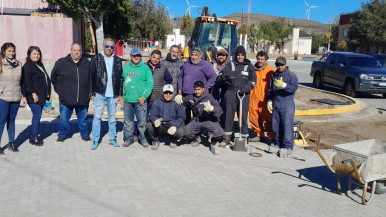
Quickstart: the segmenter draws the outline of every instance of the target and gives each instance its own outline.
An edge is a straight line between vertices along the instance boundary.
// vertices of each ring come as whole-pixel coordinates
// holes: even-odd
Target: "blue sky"
[[[326,24],[330,22],[332,16],[336,17],[343,13],[349,13],[361,9],[361,2],[369,2],[369,0],[305,0],[311,6],[317,6],[319,7],[311,9],[310,20],[314,20]],[[251,13],[256,13],[273,15],[278,16],[303,19],[307,8],[303,0],[251,0]],[[191,5],[201,6],[208,5],[211,13],[216,13],[218,17],[225,16],[234,13],[241,13],[242,8],[244,13],[247,13],[248,9],[248,0],[188,0]],[[178,17],[183,16],[188,6],[187,5],[186,0],[158,0],[158,2],[168,8],[168,12],[174,17],[174,16]],[[200,15],[197,12],[197,8],[191,8],[191,16],[196,17]]]

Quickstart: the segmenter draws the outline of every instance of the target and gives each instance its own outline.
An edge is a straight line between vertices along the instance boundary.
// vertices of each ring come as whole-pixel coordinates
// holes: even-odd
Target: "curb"
[[[323,115],[336,114],[350,112],[358,110],[361,108],[360,101],[349,96],[324,90],[322,90],[305,86],[301,85],[298,85],[304,88],[306,88],[311,89],[326,93],[335,95],[346,98],[349,100],[354,102],[354,104],[349,105],[336,108],[328,109],[319,109],[299,110],[295,110],[295,116],[310,116]]]

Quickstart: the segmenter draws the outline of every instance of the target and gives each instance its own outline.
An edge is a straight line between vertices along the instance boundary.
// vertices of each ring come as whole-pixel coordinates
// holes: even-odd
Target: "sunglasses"
[[[109,49],[109,48],[113,50],[115,49],[115,46],[113,46],[105,45],[105,49]]]
[[[172,95],[174,93],[170,91],[166,91],[164,92],[163,93],[163,94],[167,94]]]
[[[226,56],[226,54],[220,53],[218,54],[216,55],[218,56]]]
[[[135,54],[137,55],[132,55],[132,57],[137,58],[142,56],[139,54]]]
[[[280,67],[286,65],[284,64],[275,64],[276,67]]]

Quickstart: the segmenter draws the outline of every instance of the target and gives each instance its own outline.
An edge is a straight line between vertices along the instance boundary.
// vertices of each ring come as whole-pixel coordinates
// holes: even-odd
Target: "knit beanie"
[[[235,55],[237,58],[237,55],[241,53],[242,55],[246,57],[246,51],[244,47],[243,46],[239,46],[236,48]]]

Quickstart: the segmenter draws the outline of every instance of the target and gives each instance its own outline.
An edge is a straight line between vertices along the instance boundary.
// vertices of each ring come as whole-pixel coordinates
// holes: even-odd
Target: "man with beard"
[[[178,94],[175,98],[176,102],[181,105],[183,102],[183,98],[194,94],[194,85],[193,85],[195,81],[202,81],[205,86],[207,90],[213,87],[215,83],[217,76],[211,64],[205,60],[201,59],[201,52],[200,48],[195,47],[191,49],[190,56],[189,60],[182,66],[178,82]],[[185,123],[189,123],[191,119],[191,111],[188,107],[186,110],[186,119]]]
[[[178,45],[172,45],[170,48],[169,52],[167,55],[166,59],[163,59],[161,62],[161,66],[167,69],[170,73],[172,75],[173,81],[172,83],[174,90],[177,90],[177,84],[181,68],[183,64],[182,60],[179,57],[181,53]]]
[[[149,98],[148,99],[148,110],[149,112],[151,107],[153,103],[153,102],[161,96],[163,91],[162,90],[165,84],[171,84],[173,80],[172,76],[166,67],[161,66],[160,62],[161,56],[161,52],[158,50],[153,50],[151,53],[150,58],[147,63],[148,66],[152,72],[153,78],[153,82],[154,84],[152,92]]]
[[[274,135],[272,131],[272,114],[268,111],[267,106],[268,98],[267,100],[268,93],[269,81],[272,75],[275,71],[275,69],[267,63],[268,59],[268,54],[264,51],[259,51],[256,56],[257,61],[255,65],[256,74],[257,82],[254,88],[250,92],[249,118],[252,129],[256,134],[256,138],[260,139],[261,142],[265,137],[265,131],[270,140],[274,140]]]
[[[215,62],[213,63],[213,67],[217,75],[221,75],[222,71],[222,70],[226,65],[229,61],[228,56],[228,52],[225,48],[219,47],[216,54]],[[212,94],[215,99],[216,99],[223,111],[225,111],[225,105],[224,95],[226,90],[226,86],[225,82],[218,78],[217,78],[216,82],[213,88]],[[225,127],[225,112],[224,112],[220,118],[220,123],[223,128]]]
[[[247,121],[249,108],[249,93],[251,89],[255,86],[256,78],[254,67],[250,61],[246,57],[246,52],[244,46],[240,46],[236,48],[234,60],[228,63],[222,71],[222,75],[219,75],[219,79],[225,82],[227,86],[227,89],[225,93],[225,113],[226,111],[225,120],[225,138],[223,141],[222,146],[230,145],[231,138],[234,131],[234,118],[235,112],[239,109],[240,103],[242,103],[242,117],[238,118],[242,120],[241,133],[241,137],[245,138],[249,137],[248,129],[248,125]],[[243,100],[240,102],[237,95],[244,96]],[[238,110],[238,114],[241,112]]]

